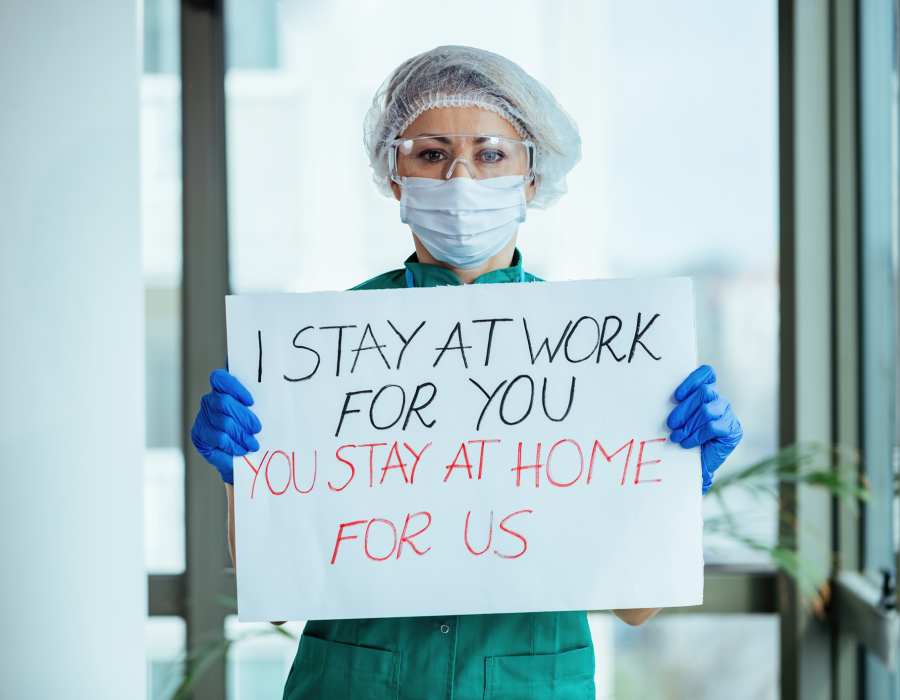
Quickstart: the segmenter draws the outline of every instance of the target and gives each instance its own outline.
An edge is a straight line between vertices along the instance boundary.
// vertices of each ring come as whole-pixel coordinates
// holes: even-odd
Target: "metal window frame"
[[[227,510],[226,496],[219,475],[207,465],[192,446],[189,435],[197,398],[208,390],[209,372],[224,365],[227,351],[224,298],[229,292],[225,109],[224,10],[222,0],[183,0],[181,4],[181,44],[183,151],[183,383],[185,466],[186,563],[184,587],[188,648],[224,636],[224,621],[228,611],[214,596],[236,596],[235,578],[228,575]],[[212,666],[191,694],[197,700],[218,700],[225,697],[225,664],[223,659]]]
[[[148,580],[149,615],[178,615],[186,620],[188,649],[224,637],[224,622],[229,610],[215,599],[221,596],[236,598],[236,585],[228,556],[226,495],[218,474],[207,466],[190,442],[190,431],[198,397],[208,390],[208,376],[213,369],[222,367],[226,357],[225,313],[223,299],[229,292],[226,161],[224,20],[222,0],[181,0],[180,18],[182,102],[183,258],[182,295],[182,440],[185,459],[185,501],[186,573],[178,575],[149,575]],[[191,692],[194,700],[220,700],[225,697],[225,665],[221,661],[213,665]]]
[[[892,259],[881,245],[897,245],[897,128],[898,0],[858,0],[859,72],[859,201],[860,209],[859,238],[861,353],[860,443],[867,466],[867,475],[876,499],[875,507],[865,509],[862,529],[860,566],[868,574],[875,574],[883,567],[897,573],[894,489],[896,485],[897,435],[897,313],[896,280],[884,290],[879,265]],[[900,699],[897,645],[897,612],[880,606],[881,588],[864,575],[855,576],[859,595],[853,599],[854,580],[848,580],[848,607],[854,603],[860,607],[856,629],[866,645],[861,672],[861,687],[866,697]],[[883,374],[883,365],[891,363],[894,376],[887,383]],[[885,413],[885,403],[894,405]],[[878,337],[883,328],[887,337]]]
[[[832,430],[835,442],[850,450],[859,450],[861,430],[860,392],[861,378],[860,348],[862,335],[861,320],[860,267],[859,157],[858,0],[832,0],[831,41],[830,61],[831,85],[832,212],[833,338],[835,357],[833,381],[835,407]],[[832,693],[835,700],[852,700],[864,697],[861,685],[861,645],[840,615],[842,600],[836,600],[831,622],[831,670]],[[845,571],[857,571],[861,562],[861,530],[859,517],[835,498],[832,502],[832,548],[839,556],[838,569]]]
[[[861,144],[863,124],[861,117],[861,0],[779,0],[780,225],[782,262],[781,339],[781,444],[814,439],[858,451],[862,446],[863,329]],[[785,578],[782,585],[782,699],[789,700],[831,697],[835,700],[883,698],[879,690],[866,687],[865,661],[869,652],[896,653],[897,614],[879,608],[877,589],[861,577],[865,533],[860,518],[842,503],[818,498],[807,488],[782,487],[782,498],[794,498],[803,520],[829,535],[828,542],[799,537],[800,553],[830,567],[829,554],[835,554],[827,620],[818,620],[801,606],[798,588]]]
[[[832,258],[830,66],[831,3],[805,0],[780,0],[778,8],[779,86],[780,250],[780,441],[783,446],[808,441],[831,444],[834,406],[832,288]],[[781,629],[781,700],[826,697],[831,694],[830,661],[830,630],[807,610],[796,582],[779,573]],[[779,493],[789,515],[808,523],[821,532],[831,534],[831,502],[824,494],[790,484],[782,484]],[[783,519],[779,529],[785,545],[796,546],[799,554],[829,569],[830,542],[817,542],[806,535],[806,531]]]
[[[852,448],[859,445],[860,332],[858,171],[857,0],[778,0],[779,173],[781,281],[780,428],[782,445],[805,439],[836,440]],[[187,622],[189,646],[223,636],[227,609],[212,600],[212,595],[237,596],[233,572],[227,568],[226,502],[219,478],[190,446],[189,432],[197,396],[205,393],[210,370],[221,366],[226,352],[223,297],[228,293],[228,254],[224,76],[225,62],[222,0],[181,0],[181,59],[183,139],[183,428],[186,469],[186,572],[181,575],[149,575],[149,615],[181,615]],[[712,613],[780,613],[782,699],[793,700],[831,696],[836,700],[859,698],[859,644],[833,614],[827,623],[818,621],[802,606],[796,585],[770,567],[707,566],[704,605],[665,612],[669,614]],[[820,560],[833,550],[841,552],[843,568],[858,568],[861,534],[856,518],[846,508],[820,495],[784,488],[782,496],[796,499],[799,509],[829,535],[826,546],[801,540],[800,548]],[[192,694],[199,700],[225,697],[224,664],[217,664]]]

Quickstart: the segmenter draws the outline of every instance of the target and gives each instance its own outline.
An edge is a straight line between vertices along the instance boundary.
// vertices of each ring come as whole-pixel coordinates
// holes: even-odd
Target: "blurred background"
[[[855,510],[828,493],[764,476],[771,497],[736,487],[704,501],[704,518],[735,527],[709,527],[705,537],[706,603],[696,609],[667,611],[635,629],[604,612],[589,613],[597,662],[598,699],[899,699],[896,614],[879,594],[895,575],[900,526],[894,486],[900,466],[897,420],[898,140],[897,8],[894,0],[495,0],[484,2],[305,0],[88,0],[75,9],[58,2],[0,0],[0,322],[4,328],[25,327],[27,342],[5,349],[1,380],[18,400],[0,409],[0,443],[9,450],[0,523],[0,584],[0,645],[17,650],[0,661],[0,697],[50,697],[30,658],[49,636],[60,653],[90,626],[83,653],[119,669],[108,684],[73,696],[170,698],[195,675],[188,650],[212,660],[192,698],[280,698],[304,622],[289,623],[286,634],[236,620],[233,573],[225,544],[225,500],[217,474],[189,448],[188,431],[211,370],[225,365],[223,294],[342,290],[401,265],[414,248],[395,201],[376,192],[362,141],[362,121],[381,82],[402,60],[440,44],[464,44],[500,53],[546,84],[580,127],[584,157],[569,177],[569,193],[549,211],[530,211],[518,234],[526,270],[546,279],[689,276],[695,279],[699,360],[713,366],[744,427],[745,439],[717,476],[738,475],[791,444],[837,444],[862,452],[874,502]],[[71,512],[39,501],[19,464],[34,458],[18,440],[22,421],[83,425],[90,434],[116,426],[129,457],[116,460],[128,487],[99,471],[84,485],[47,487],[60,499],[75,498]],[[101,594],[128,589],[120,624],[97,628],[94,617],[118,614],[96,598],[78,598],[64,582],[39,589],[58,602],[30,625],[35,581],[60,577],[59,558],[85,541],[98,543],[90,557],[68,563],[68,578],[87,589],[97,576]],[[77,437],[49,441],[38,467],[49,475],[77,449],[82,472],[110,448]],[[773,555],[783,546],[824,571],[812,597]],[[122,328],[127,340],[93,361],[84,328]],[[34,353],[54,335],[50,323],[81,339],[76,348]],[[45,406],[61,392],[53,362],[75,373],[49,422]],[[50,541],[37,575],[29,543]],[[88,413],[79,417],[72,396],[91,394]],[[92,677],[76,653],[70,677]],[[106,492],[128,516],[106,509]]]

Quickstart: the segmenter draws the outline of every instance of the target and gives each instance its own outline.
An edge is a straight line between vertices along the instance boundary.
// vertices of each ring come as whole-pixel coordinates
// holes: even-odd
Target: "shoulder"
[[[544,282],[545,280],[529,273],[525,271],[524,276],[524,282]]]
[[[384,273],[353,287],[350,291],[359,290],[376,290],[385,289],[404,288],[407,286],[406,279],[406,268],[394,270]]]

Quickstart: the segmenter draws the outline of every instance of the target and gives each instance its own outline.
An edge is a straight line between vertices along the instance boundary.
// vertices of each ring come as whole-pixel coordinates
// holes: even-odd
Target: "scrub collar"
[[[404,263],[407,273],[407,278],[411,275],[415,287],[456,286],[461,286],[462,282],[452,271],[441,266],[418,262],[417,256],[414,252]],[[472,284],[509,283],[524,281],[521,253],[515,248],[511,266],[486,273],[476,278]]]

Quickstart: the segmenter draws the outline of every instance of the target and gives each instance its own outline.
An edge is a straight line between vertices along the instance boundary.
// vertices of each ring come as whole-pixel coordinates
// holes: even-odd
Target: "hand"
[[[252,411],[247,408],[253,404],[252,396],[237,379],[224,370],[215,370],[210,377],[211,392],[202,396],[200,408],[191,431],[191,440],[200,454],[219,471],[225,483],[233,484],[233,457],[246,455],[259,449],[259,445],[253,434],[261,431],[261,423]]]
[[[719,394],[715,384],[716,376],[712,367],[703,365],[689,375],[675,391],[674,397],[681,402],[670,414],[667,420],[668,427],[673,430],[669,439],[685,448],[701,446],[701,461],[703,480],[702,493],[706,494],[711,487],[714,472],[725,460],[739,443],[743,435],[743,430],[728,401]]]

